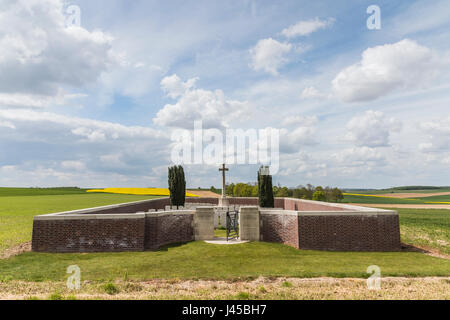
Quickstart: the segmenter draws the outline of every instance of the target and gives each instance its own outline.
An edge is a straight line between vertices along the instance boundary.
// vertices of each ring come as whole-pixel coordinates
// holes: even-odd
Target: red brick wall
[[[142,251],[144,248],[144,218],[138,219],[125,219],[87,219],[65,220],[35,220],[33,224],[32,246],[32,250],[38,252],[108,252],[131,251]]]
[[[299,247],[298,240],[299,240],[298,233],[298,219],[296,215],[276,214],[266,214],[260,213],[260,218],[261,224],[260,229],[261,241],[270,242],[274,242],[286,244],[297,248]]]
[[[193,197],[195,198],[186,198],[186,201],[184,202],[191,203],[204,203],[214,205],[218,205],[219,198],[207,198],[205,197],[199,198]]]
[[[33,251],[44,252],[94,252],[139,251],[146,249],[156,249],[168,243],[194,241],[193,214],[188,213],[154,214],[150,213],[140,218],[128,218],[126,217],[101,219],[89,218],[88,214],[85,219],[75,219],[35,220],[33,226],[33,238],[32,245]],[[336,213],[312,215],[261,214],[261,234],[263,241],[284,243],[298,248],[307,249],[349,251],[394,251],[400,249],[400,237],[398,215],[362,213],[353,215]],[[123,213],[145,211],[152,209],[162,209],[170,203],[168,197],[114,208],[100,209],[90,214]],[[276,198],[275,207],[286,207],[284,209],[337,211],[339,208],[292,199]],[[257,198],[230,198],[231,204],[252,205],[257,204]],[[187,201],[217,204],[217,198],[192,198]]]
[[[165,245],[172,243],[181,243],[195,240],[194,239],[193,214],[170,214],[164,215],[152,214],[148,214],[145,219],[145,249],[153,250]]]
[[[357,215],[341,215],[337,214],[335,215],[299,216],[298,226],[299,248],[304,249],[322,250],[343,251],[396,251],[400,249],[400,235],[398,215],[369,215],[365,214]]]

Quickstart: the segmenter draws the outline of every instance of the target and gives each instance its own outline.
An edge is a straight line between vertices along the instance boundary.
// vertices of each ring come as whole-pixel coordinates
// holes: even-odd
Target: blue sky
[[[398,185],[449,185],[450,143],[450,80],[449,65],[450,7],[446,1],[282,1],[118,1],[1,0],[0,7],[0,147],[5,150],[0,157],[0,186],[61,186],[74,185],[88,187],[167,186],[167,167],[170,163],[171,134],[175,129],[191,127],[194,119],[222,127],[261,129],[269,127],[281,129],[280,170],[274,177],[276,183],[292,186],[308,183],[344,187],[386,187]],[[216,166],[189,165],[186,169],[191,187],[221,185]],[[229,174],[231,181],[255,181],[256,165],[233,165]],[[369,30],[366,25],[368,6],[376,4],[381,9],[381,30]],[[79,26],[67,25],[67,7],[77,5],[81,13]]]

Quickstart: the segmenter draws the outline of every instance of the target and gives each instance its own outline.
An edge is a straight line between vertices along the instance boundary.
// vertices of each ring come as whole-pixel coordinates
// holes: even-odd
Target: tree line
[[[308,184],[305,186],[300,186],[296,188],[291,188],[280,186],[273,186],[273,193],[274,197],[289,197],[301,199],[321,201],[332,202],[341,202],[344,197],[342,191],[338,188],[315,186]],[[232,183],[226,186],[226,193],[228,196],[239,197],[258,197],[258,184],[254,183]]]

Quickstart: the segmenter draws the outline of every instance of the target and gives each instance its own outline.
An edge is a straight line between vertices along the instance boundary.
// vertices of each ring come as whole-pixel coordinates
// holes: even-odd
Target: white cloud
[[[345,149],[332,155],[338,162],[346,164],[354,164],[363,165],[369,162],[377,162],[385,158],[382,155],[377,149],[364,146],[365,147],[356,147]]]
[[[282,125],[285,126],[291,126],[295,125],[300,126],[313,126],[317,124],[318,120],[317,116],[307,116],[297,115],[293,115],[283,120]]]
[[[302,91],[301,96],[302,99],[322,99],[327,97],[327,95],[321,92],[314,87],[310,86],[312,87],[307,87]]]
[[[189,129],[194,127],[194,121],[203,120],[203,129],[228,127],[231,120],[241,120],[248,114],[249,108],[248,103],[234,100],[230,100],[226,98],[222,90],[211,91],[202,89],[193,88],[196,79],[190,79],[183,83],[175,74],[173,76],[164,78],[161,83],[162,86],[171,96],[179,98],[175,104],[166,104],[157,114],[153,121],[156,125]]]
[[[0,184],[5,185],[23,185],[27,186],[42,185],[113,186],[144,186],[155,185],[156,181],[155,176],[152,172],[153,167],[166,165],[170,164],[170,139],[168,134],[147,127],[127,126],[110,122],[64,116],[53,113],[22,109],[0,109],[0,123],[8,123],[17,129],[8,131],[8,138],[0,141],[2,149],[8,150],[8,157],[7,162],[3,161],[0,165],[10,165],[14,163],[14,167],[5,168],[0,177]]]
[[[419,144],[419,149],[423,152],[447,152],[450,147],[450,117],[445,117],[440,119],[435,119],[431,121],[427,121],[419,123],[419,127],[424,134],[426,134],[428,141]]]
[[[369,110],[363,115],[353,117],[346,125],[348,131],[347,138],[357,146],[378,147],[389,146],[389,140],[391,133],[400,131],[402,125],[400,121],[392,117],[390,118],[385,116],[382,112]]]
[[[336,76],[332,82],[333,90],[340,99],[346,102],[368,101],[373,100],[399,89],[418,88],[427,86],[437,77],[446,65],[435,52],[428,48],[420,45],[413,40],[405,39],[393,44],[388,44],[367,49],[363,52],[361,61],[344,69]]]
[[[250,48],[251,62],[250,66],[255,70],[258,71],[262,70],[269,73],[273,75],[278,75],[278,69],[280,68],[288,62],[286,55],[292,50],[293,46],[288,43],[282,43],[278,41],[271,38],[259,40],[255,47],[251,49]]]
[[[67,160],[68,161],[64,161],[61,163],[61,167],[64,169],[80,171],[85,169],[86,168],[85,164],[81,161]]]
[[[94,81],[115,62],[111,51],[112,39],[109,35],[97,30],[91,32],[81,27],[71,26],[66,28],[62,0],[18,0],[3,4],[1,9],[0,30],[0,103],[11,106],[23,104],[27,106],[40,106],[52,102],[52,97],[61,94],[61,86],[80,87]]]
[[[6,127],[4,128],[14,129],[16,128],[12,122],[8,121],[0,121],[0,127]]]
[[[101,136],[109,140],[116,140],[122,138],[136,138],[140,139],[157,138],[164,138],[166,135],[154,129],[148,127],[132,126],[127,126],[116,123],[66,116],[48,112],[41,112],[23,109],[4,109],[0,111],[0,120],[8,121],[17,126],[18,123],[22,124],[26,123],[33,124],[31,127],[35,128],[36,133],[39,133],[39,127],[43,133],[50,129],[50,126],[59,126],[64,128],[76,136],[88,137],[92,136],[94,141],[103,140],[105,139],[95,139]]]
[[[300,21],[294,25],[291,26],[283,30],[281,33],[285,36],[289,38],[293,38],[299,36],[306,36],[316,31],[330,27],[335,22],[335,18],[329,18],[326,20],[320,20],[319,18],[315,18],[310,20]]]
[[[166,92],[169,97],[174,98],[174,99],[179,97],[185,93],[188,90],[195,86],[195,82],[199,79],[197,78],[188,79],[186,82],[182,82],[180,78],[175,74],[171,75],[173,76],[168,76],[162,79],[161,84],[161,88],[162,88],[164,92]]]

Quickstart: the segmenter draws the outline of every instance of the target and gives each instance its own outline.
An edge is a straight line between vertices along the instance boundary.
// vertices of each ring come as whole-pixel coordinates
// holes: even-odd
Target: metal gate
[[[234,239],[237,239],[239,236],[239,213],[238,209],[233,211],[227,211],[226,216],[226,225],[227,241]]]

